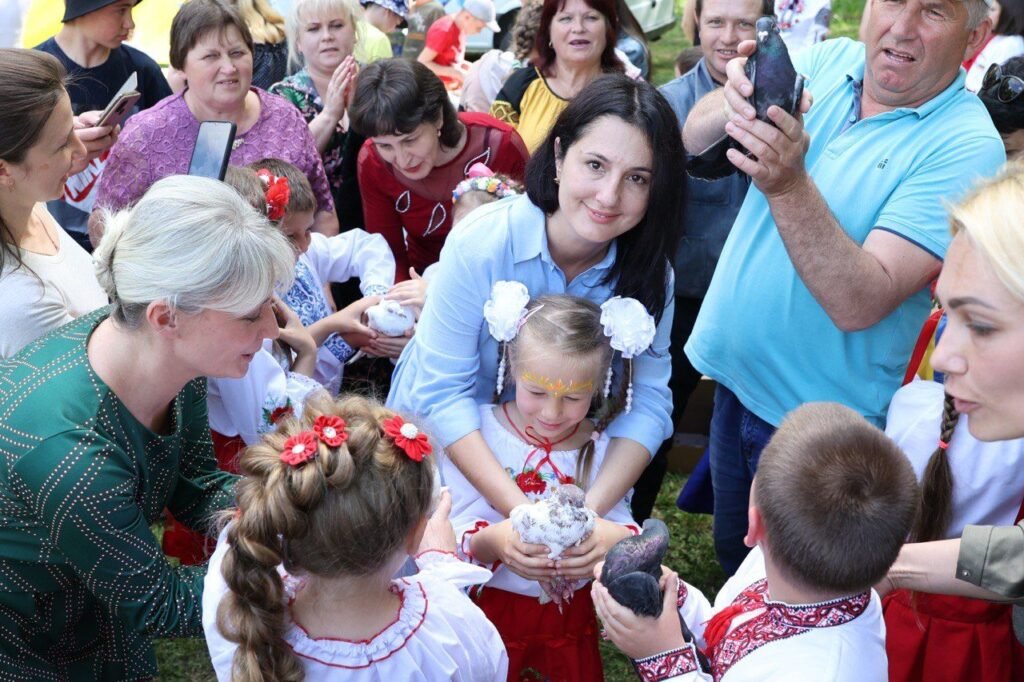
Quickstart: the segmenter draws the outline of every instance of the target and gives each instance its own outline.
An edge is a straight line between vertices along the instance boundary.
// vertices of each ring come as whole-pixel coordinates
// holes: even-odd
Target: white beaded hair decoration
[[[616,296],[602,304],[600,321],[613,349],[621,352],[627,371],[627,384],[625,412],[631,412],[633,394],[632,379],[632,359],[646,351],[653,341],[656,329],[654,319],[637,299]],[[544,306],[538,306],[527,312],[530,295],[525,285],[517,281],[496,281],[483,311],[490,333],[501,345],[495,392],[499,397],[503,391],[507,364],[507,344],[513,340],[528,318]],[[602,396],[606,398],[610,395],[612,380],[612,367],[609,363]]]
[[[633,398],[632,371],[632,359],[646,351],[653,341],[656,330],[654,319],[637,299],[615,296],[601,305],[601,323],[613,349],[621,352],[626,367],[627,379],[626,403],[624,409],[627,414],[631,411]],[[603,397],[607,398],[610,394],[612,381],[612,364],[609,365],[603,390]]]
[[[499,397],[504,389],[507,349],[507,344],[515,338],[528,314],[526,309],[530,296],[526,286],[517,281],[498,281],[493,284],[490,297],[484,305],[483,312],[490,333],[501,345],[495,392]]]

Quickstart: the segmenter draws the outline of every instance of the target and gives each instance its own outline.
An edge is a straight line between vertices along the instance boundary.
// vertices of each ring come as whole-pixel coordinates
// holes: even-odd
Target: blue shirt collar
[[[966,72],[961,65],[957,76],[948,87],[929,100],[914,108],[902,107],[892,110],[892,112],[910,112],[915,114],[920,118],[924,118],[954,97],[965,87]],[[865,76],[866,52],[865,47],[864,58],[846,72],[847,84],[853,87],[853,83],[860,83],[862,92],[863,81]]]
[[[546,214],[525,195],[513,199],[509,211],[509,224],[511,251],[515,263],[521,263],[539,257],[551,266],[556,267],[549,250],[546,229]],[[617,243],[613,240],[603,258],[585,272],[609,270],[613,266],[617,253]]]

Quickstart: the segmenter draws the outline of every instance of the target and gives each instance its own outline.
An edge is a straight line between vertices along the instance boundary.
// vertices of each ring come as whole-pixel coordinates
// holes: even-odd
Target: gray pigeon
[[[629,608],[637,615],[659,617],[662,610],[662,599],[659,581],[661,574],[661,565],[668,548],[669,538],[668,528],[662,521],[652,518],[644,521],[642,535],[625,538],[614,545],[607,553],[601,576],[601,582],[617,602]]]
[[[791,115],[797,111],[804,87],[804,78],[796,72],[774,17],[764,16],[756,21],[756,50],[748,59],[745,66],[746,74],[754,87],[754,93],[747,99],[755,108],[757,118],[763,121],[769,121],[767,111],[770,106],[777,105]]]

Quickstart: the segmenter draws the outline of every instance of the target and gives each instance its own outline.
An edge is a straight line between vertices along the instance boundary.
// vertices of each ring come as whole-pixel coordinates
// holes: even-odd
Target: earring
[[[440,138],[442,134],[442,130],[439,128],[437,131],[437,136]]]
[[[560,182],[560,178],[556,175],[554,178],[554,183],[558,186]]]

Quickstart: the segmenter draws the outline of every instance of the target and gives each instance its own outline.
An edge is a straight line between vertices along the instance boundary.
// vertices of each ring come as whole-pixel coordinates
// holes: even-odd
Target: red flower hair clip
[[[264,168],[257,172],[264,190],[268,218],[274,222],[284,218],[290,198],[290,188],[287,178],[273,175],[270,171]]]
[[[347,426],[345,421],[341,418],[337,416],[320,415],[316,418],[313,425],[313,430],[318,439],[330,447],[334,448],[338,447],[347,440],[348,435],[345,430]]]
[[[291,466],[297,467],[316,457],[318,444],[316,435],[311,431],[305,431],[289,437],[285,442],[282,451],[280,454],[280,459]]]
[[[423,460],[424,456],[432,452],[432,447],[425,433],[421,432],[414,424],[405,422],[399,414],[382,421],[382,427],[385,434],[398,447],[403,450],[410,459],[419,462]]]

